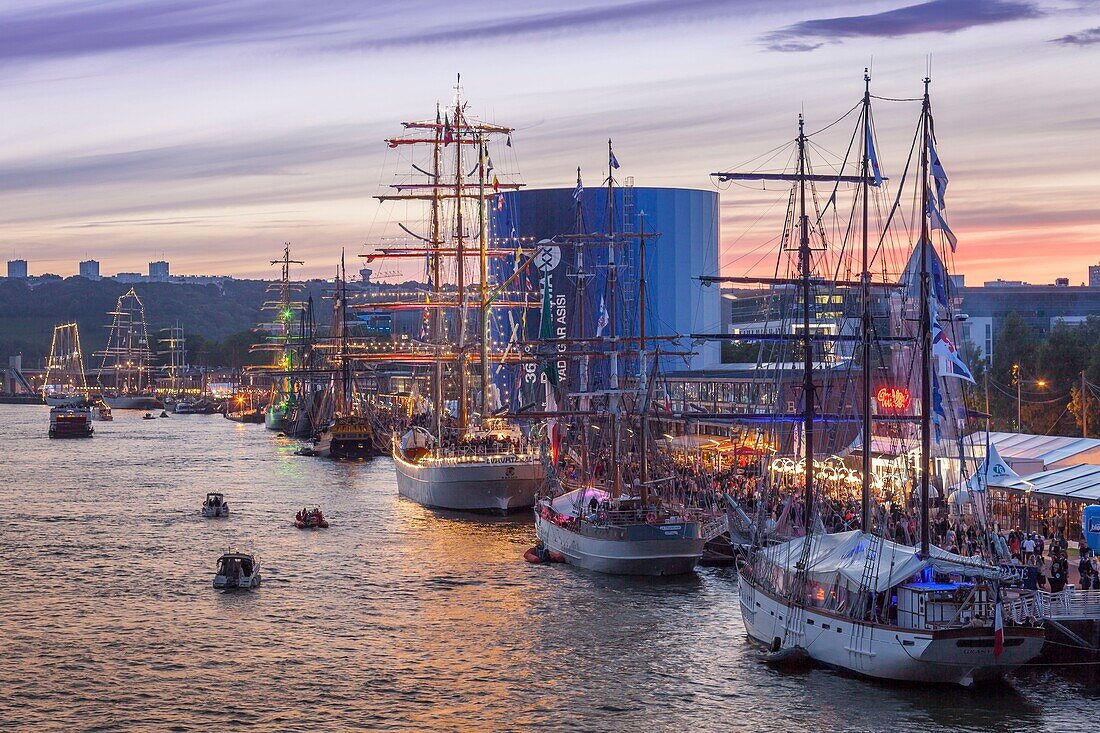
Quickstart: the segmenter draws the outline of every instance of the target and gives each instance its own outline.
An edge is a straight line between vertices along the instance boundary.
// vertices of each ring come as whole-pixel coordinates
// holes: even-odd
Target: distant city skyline
[[[951,176],[951,223],[960,241],[953,268],[971,281],[1086,282],[1100,252],[1100,146],[1094,144],[1100,121],[1100,3],[1093,1],[951,0],[903,1],[621,0],[614,2],[449,2],[444,8],[426,0],[365,3],[337,0],[310,7],[284,0],[230,2],[126,0],[116,2],[10,0],[0,12],[0,96],[6,113],[0,125],[7,143],[0,155],[0,257],[28,260],[32,273],[76,274],[78,261],[97,258],[106,273],[144,270],[150,261],[168,260],[175,272],[269,278],[284,240],[306,263],[301,276],[330,277],[342,247],[357,255],[363,243],[394,235],[397,213],[374,202],[396,164],[381,140],[400,131],[400,120],[431,117],[436,101],[448,101],[458,71],[473,112],[516,127],[512,168],[529,187],[571,187],[579,164],[589,185],[599,185],[611,136],[623,169],[639,185],[714,189],[709,173],[747,162],[793,138],[797,114],[804,110],[811,130],[829,124],[860,99],[863,68],[872,63],[872,92],[883,97],[915,97],[931,54],[932,92],[942,159]],[[727,273],[744,268],[776,237],[784,196],[722,186],[722,251]],[[911,103],[876,102],[876,123],[886,175],[900,175],[918,109]]]

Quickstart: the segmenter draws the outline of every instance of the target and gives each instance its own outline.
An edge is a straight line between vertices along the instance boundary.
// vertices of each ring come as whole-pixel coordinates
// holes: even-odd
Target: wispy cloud
[[[305,3],[294,0],[127,0],[112,4],[82,0],[71,1],[29,9],[0,11],[0,60],[43,60],[146,49],[276,42],[297,44],[303,48],[350,50],[547,36],[565,33],[593,33],[650,27],[669,22],[704,22],[720,16],[730,17],[768,9],[767,0],[621,0],[614,2],[561,3],[541,0],[519,4],[478,0],[456,0],[443,12],[429,0],[329,0],[319,3]]]
[[[567,3],[555,4],[544,10],[537,8],[523,14],[500,18],[482,16],[465,22],[450,23],[445,26],[427,26],[412,33],[398,33],[388,36],[374,34],[350,45],[367,49],[455,42],[483,41],[519,37],[542,37],[568,33],[588,33],[630,28],[651,27],[663,23],[680,21],[703,22],[719,17],[731,16],[767,7],[766,3],[751,0],[734,3],[727,0],[636,0],[609,5],[605,4],[585,7],[571,6]]]
[[[378,145],[364,127],[353,125],[327,125],[301,129],[256,140],[226,139],[95,154],[59,154],[52,157],[7,161],[2,164],[5,174],[0,179],[0,193],[77,186],[97,186],[113,183],[140,185],[152,182],[295,174],[319,164],[365,155]]]
[[[1100,43],[1100,26],[1083,30],[1079,33],[1069,34],[1052,40],[1053,42],[1066,45],[1083,46],[1088,46]]]
[[[948,33],[979,26],[1037,17],[1042,14],[1035,3],[1012,0],[929,0],[931,1],[871,14],[809,20],[794,24],[765,35],[762,39],[769,50],[784,52],[800,52],[813,50],[827,43],[837,43],[846,39],[866,37],[885,37],[890,38],[931,32]]]

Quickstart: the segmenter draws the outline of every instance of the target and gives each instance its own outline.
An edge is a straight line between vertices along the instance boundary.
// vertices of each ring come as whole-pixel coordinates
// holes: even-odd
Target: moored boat
[[[424,428],[413,428],[398,440],[395,436],[392,449],[400,495],[432,508],[484,513],[508,513],[531,508],[544,481],[545,469],[533,446],[501,439],[485,442],[483,448],[476,447],[480,438],[441,448],[436,446],[434,438]]]
[[[540,499],[535,508],[536,535],[550,551],[560,553],[568,563],[589,570],[611,574],[664,576],[691,572],[702,557],[705,540],[703,519],[681,511],[670,511],[655,504],[643,505],[640,497],[613,499],[607,491],[591,487],[581,487],[555,497]]]

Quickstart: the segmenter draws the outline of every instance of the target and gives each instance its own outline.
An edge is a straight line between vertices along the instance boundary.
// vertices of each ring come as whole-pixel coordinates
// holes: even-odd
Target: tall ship
[[[42,389],[42,397],[46,404],[52,406],[69,405],[86,401],[89,396],[89,392],[80,339],[78,324],[74,322],[55,326],[52,334],[50,354],[47,363],[46,373]]]
[[[719,180],[791,186],[776,277],[758,279],[786,297],[790,310],[764,334],[729,337],[762,342],[761,373],[772,372],[776,411],[768,428],[779,451],[766,462],[757,496],[753,539],[738,573],[741,616],[750,636],[769,647],[772,661],[808,660],[881,680],[969,685],[1003,676],[1038,655],[1045,632],[1030,622],[1013,623],[1002,614],[1014,575],[1001,565],[995,533],[986,524],[984,551],[966,557],[932,543],[933,520],[945,518],[931,509],[933,483],[953,454],[969,414],[962,399],[965,382],[974,380],[949,340],[954,321],[942,249],[956,244],[945,219],[947,177],[936,153],[927,78],[921,115],[906,171],[917,170],[910,196],[917,201],[909,230],[919,235],[900,278],[888,277],[891,224],[904,216],[897,207],[906,192],[904,175],[892,204],[876,208],[872,192],[886,189],[874,143],[869,78],[866,74],[862,111],[844,161],[858,161],[857,171],[814,173],[809,149],[819,149],[800,118],[793,154],[796,170],[714,173]],[[826,225],[843,190],[855,191],[851,215],[837,214],[845,233],[830,238]],[[849,303],[836,329],[815,314],[815,303]],[[823,207],[815,196],[818,186],[833,192]],[[880,211],[881,225],[872,232],[870,216]],[[746,282],[749,278],[709,277],[704,280]],[[941,231],[941,244],[933,243],[933,230]]]
[[[251,347],[250,352],[270,355],[270,363],[249,368],[251,372],[267,375],[271,381],[267,405],[263,410],[265,428],[296,438],[312,437],[322,427],[316,413],[324,396],[312,370],[314,358],[313,345],[315,333],[312,298],[302,299],[304,284],[291,279],[291,266],[305,262],[291,259],[290,244],[285,242],[283,256],[269,264],[280,266],[280,279],[268,287],[269,298],[263,306],[264,312],[270,314],[271,320],[259,325],[256,330],[264,334],[264,339]]]
[[[334,399],[334,411],[331,421],[324,427],[313,447],[313,451],[320,457],[342,460],[364,460],[386,454],[389,448],[388,436],[383,436],[375,419],[357,393],[352,361],[346,273],[342,254],[334,297],[332,339],[333,355],[330,361],[335,367],[330,386]]]
[[[113,320],[108,327],[108,337],[105,349],[95,355],[101,357],[100,367],[93,371],[104,402],[111,408],[118,409],[150,410],[163,408],[163,404],[157,397],[152,372],[154,354],[148,334],[143,303],[132,286],[129,291],[119,298],[114,311],[109,313]]]
[[[654,234],[623,235],[614,229],[614,170],[620,167],[608,140],[607,232],[603,235],[584,234],[580,192],[584,191],[579,169],[576,192],[578,233],[571,239],[575,252],[579,331],[570,339],[548,327],[552,320],[550,276],[545,277],[542,339],[556,347],[566,341],[564,354],[575,354],[575,380],[563,377],[555,363],[564,351],[554,347],[545,377],[547,430],[547,479],[534,510],[537,537],[543,547],[573,565],[603,573],[633,575],[676,575],[691,572],[703,555],[705,543],[726,531],[725,513],[715,500],[683,481],[669,456],[656,453],[650,434],[661,349],[649,350],[663,339],[646,334],[646,243]],[[585,327],[586,283],[590,275],[585,265],[585,251],[594,247],[606,249],[606,275],[593,337]],[[620,285],[620,264],[629,248],[637,247],[637,292],[627,294]],[[632,301],[638,329],[624,329],[622,315]],[[593,371],[600,371],[603,389],[593,389]]]
[[[382,202],[398,202],[423,211],[423,215],[400,225],[412,240],[406,245],[374,247],[367,260],[410,260],[422,262],[426,284],[407,293],[387,294],[355,308],[393,314],[408,310],[425,314],[419,328],[405,340],[392,339],[384,351],[361,355],[363,359],[408,364],[414,371],[414,402],[422,405],[410,429],[394,431],[392,446],[399,494],[428,507],[475,512],[502,513],[530,509],[545,474],[535,442],[514,422],[496,413],[499,386],[494,378],[494,365],[518,362],[519,353],[490,337],[491,310],[498,308],[526,308],[528,302],[511,302],[509,285],[514,284],[525,265],[514,265],[511,274],[493,282],[493,272],[502,272],[501,263],[517,262],[531,253],[491,240],[489,206],[504,207],[504,193],[522,186],[492,166],[492,153],[501,158],[511,149],[511,128],[473,118],[458,86],[453,104],[445,110],[437,109],[435,120],[403,122],[404,134],[386,141],[389,147],[411,155],[411,172],[391,186],[391,192],[377,197]]]

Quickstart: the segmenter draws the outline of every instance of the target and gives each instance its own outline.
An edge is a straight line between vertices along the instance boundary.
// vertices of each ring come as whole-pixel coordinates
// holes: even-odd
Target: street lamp
[[[1024,381],[1020,376],[1020,364],[1013,364],[1013,374],[1017,388],[1017,418],[1016,425],[1019,432],[1023,433],[1022,416],[1022,403],[1021,386]],[[1040,388],[1045,388],[1047,385],[1047,381],[1043,379],[1035,379],[1033,380],[1026,380],[1028,384],[1032,384]]]

